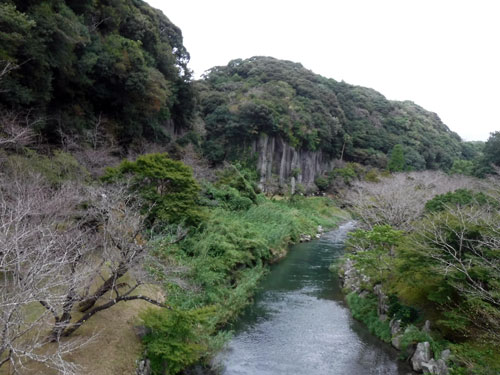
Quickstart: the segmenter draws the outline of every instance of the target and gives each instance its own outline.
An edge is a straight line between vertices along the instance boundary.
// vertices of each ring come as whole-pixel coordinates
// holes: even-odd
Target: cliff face
[[[262,191],[267,192],[285,188],[291,184],[292,177],[296,177],[296,183],[303,185],[306,190],[315,190],[315,178],[333,169],[333,160],[324,155],[321,151],[315,151],[297,150],[291,146],[280,137],[275,135],[275,137],[262,133],[258,139],[253,142],[252,147],[252,151],[258,155],[257,168],[260,175],[259,186]]]

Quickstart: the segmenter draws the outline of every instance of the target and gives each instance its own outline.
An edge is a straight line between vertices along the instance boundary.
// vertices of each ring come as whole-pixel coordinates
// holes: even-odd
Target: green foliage
[[[453,353],[453,362],[450,374],[455,375],[495,375],[500,373],[500,352],[497,346],[482,342],[467,342],[463,343],[450,344],[450,347]]]
[[[152,369],[154,374],[177,374],[181,370],[198,361],[198,359],[208,352],[209,333],[213,332],[213,327],[210,323],[210,317],[213,312],[213,308],[209,306],[207,307],[185,311],[174,309],[150,309],[140,314],[140,318],[144,326],[148,329],[149,333],[144,336],[143,340],[147,355],[151,362]]]
[[[345,183],[348,184],[357,176],[355,171],[350,165],[347,166],[343,168],[338,168],[333,170],[331,175],[334,176],[338,176],[342,177]]]
[[[2,170],[21,175],[28,174],[41,174],[49,184],[57,186],[66,181],[81,181],[89,178],[89,173],[78,162],[71,154],[56,149],[51,156],[47,156],[39,154],[31,150],[26,149],[24,154],[14,154],[6,157]]]
[[[211,184],[207,183],[203,185],[201,205],[220,207],[231,211],[244,210],[248,210],[253,203],[252,200],[241,195],[239,191],[231,186],[219,184],[217,187]]]
[[[314,182],[320,191],[325,191],[327,190],[329,186],[329,182],[327,178],[323,177],[317,177]]]
[[[396,144],[398,145],[395,145],[391,152],[390,161],[389,159],[388,167],[389,171],[394,172],[401,172],[405,170],[405,158],[403,146],[400,144]]]
[[[98,1],[76,2],[71,0],[27,1],[13,0],[0,4],[0,69],[8,63],[18,67],[2,78],[2,89],[0,93],[0,105],[20,112],[36,108],[37,114],[50,119],[43,124],[44,133],[52,143],[60,141],[58,130],[68,133],[73,133],[92,126],[97,114],[102,114],[109,131],[126,143],[132,142],[132,137],[143,136],[153,139],[165,138],[162,124],[167,120],[173,119],[177,126],[186,126],[194,107],[193,95],[190,85],[190,71],[186,68],[190,57],[182,43],[182,33],[160,11],[152,8],[144,2],[130,0],[107,2]]]
[[[200,188],[193,176],[191,168],[179,161],[169,159],[166,154],[147,154],[138,157],[136,161],[124,160],[117,168],[108,168],[102,179],[106,182],[124,178],[128,176],[131,178],[131,190],[138,192],[148,205],[143,208],[147,212],[150,223],[179,223],[184,221],[189,225],[196,225],[202,220],[202,214],[197,204],[198,195]]]
[[[380,181],[380,177],[376,169],[372,169],[368,171],[365,176],[365,180],[369,182],[373,182],[375,183]]]
[[[481,178],[496,173],[495,168],[500,166],[500,132],[497,131],[490,134],[490,136],[484,146],[482,150],[482,155],[477,156],[475,160],[476,164],[475,168],[474,175]]]
[[[247,168],[243,168],[240,163],[230,164],[224,169],[218,173],[218,180],[216,185],[226,185],[235,189],[244,197],[250,199],[253,203],[257,203],[257,187],[255,181],[258,179],[255,171]]]
[[[359,229],[350,233],[346,244],[347,250],[351,253],[349,255],[363,271],[366,275],[371,277],[371,282],[374,283],[383,281],[390,277],[392,273],[394,260],[393,254],[395,246],[399,244],[403,235],[403,231],[395,230],[389,225],[377,225],[371,230],[365,230]]]
[[[400,341],[401,349],[404,353],[409,346],[414,345],[420,342],[429,342],[434,358],[439,359],[443,350],[450,344],[443,340],[439,340],[435,339],[432,335],[426,332],[419,330],[416,326],[411,325],[406,328]]]
[[[399,320],[405,325],[415,322],[419,318],[418,310],[413,307],[402,304],[399,300],[397,296],[393,294],[389,296],[389,307],[388,316],[397,320]]]
[[[425,207],[426,211],[431,212],[440,212],[445,210],[449,207],[477,205],[483,205],[490,204],[496,207],[497,203],[482,192],[477,193],[467,189],[457,189],[457,190],[436,196],[432,199],[426,202]]]
[[[472,160],[468,160],[457,159],[453,161],[453,165],[449,171],[450,174],[460,174],[464,175],[473,176],[475,173],[475,164]]]
[[[490,134],[490,136],[486,142],[484,146],[484,155],[486,162],[493,164],[500,167],[500,131],[497,131]]]
[[[345,297],[354,318],[362,322],[367,326],[371,333],[375,335],[385,342],[390,342],[391,338],[391,331],[387,321],[382,322],[379,318],[377,312],[377,301],[375,296],[371,295],[363,298],[354,292],[352,292]]]
[[[206,126],[207,138],[204,144],[205,153],[212,162],[220,162],[238,155],[237,151],[256,141],[261,134],[280,137],[297,149],[320,150],[332,157],[373,165],[379,168],[387,168],[387,153],[397,144],[404,144],[407,167],[415,170],[443,168],[450,168],[453,160],[463,156],[461,139],[443,124],[436,115],[427,111],[411,102],[397,102],[389,101],[376,91],[325,78],[315,74],[296,63],[265,57],[253,57],[246,60],[233,60],[226,66],[213,68],[197,85],[200,96],[200,103]],[[464,148],[472,156],[472,148]]]

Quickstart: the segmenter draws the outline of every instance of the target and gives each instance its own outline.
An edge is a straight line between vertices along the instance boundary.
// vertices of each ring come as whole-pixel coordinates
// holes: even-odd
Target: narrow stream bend
[[[261,282],[253,304],[247,308],[235,325],[235,334],[228,346],[215,360],[223,375],[274,375],[278,374],[297,375],[358,375],[373,374],[404,375],[411,371],[409,367],[397,360],[397,352],[371,335],[362,324],[352,319],[341,292],[338,277],[328,270],[329,265],[343,253],[343,246],[346,235],[353,227],[355,223],[349,222],[326,234],[319,240],[293,246],[285,259],[273,266],[271,271]]]

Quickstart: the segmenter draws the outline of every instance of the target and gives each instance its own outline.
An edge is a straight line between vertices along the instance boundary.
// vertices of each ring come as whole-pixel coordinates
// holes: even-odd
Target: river
[[[349,230],[355,225],[351,222],[342,225],[337,229],[325,234],[321,239],[292,246],[286,258],[271,267],[271,271],[261,282],[253,304],[248,307],[234,325],[234,335],[227,347],[215,360],[223,375],[274,375],[278,374],[297,375],[357,375],[374,374],[403,375],[411,372],[409,367],[397,359],[398,353],[393,348],[374,337],[367,331],[366,327],[352,318],[343,298],[337,276],[328,270],[329,265],[342,255],[344,241]]]

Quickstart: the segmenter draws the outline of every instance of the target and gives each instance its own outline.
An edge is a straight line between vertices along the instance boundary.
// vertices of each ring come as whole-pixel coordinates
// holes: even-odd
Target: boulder
[[[320,225],[318,225],[317,232],[321,234],[324,232],[323,227]]]
[[[446,360],[440,359],[436,361],[437,365],[437,371],[436,375],[448,375],[449,373],[448,367],[445,361]]]
[[[136,375],[151,375],[152,373],[150,363],[151,362],[147,359],[142,360],[138,361],[138,363],[136,371]]]
[[[386,320],[389,309],[388,297],[382,290],[382,286],[381,284],[377,284],[373,289],[374,293],[378,298],[378,302],[377,311],[379,316],[382,321]]]
[[[415,351],[411,359],[411,362],[413,370],[422,372],[423,370],[422,364],[429,362],[431,359],[431,353],[430,346],[429,342],[420,342],[422,343],[418,343]]]
[[[300,237],[300,242],[306,242],[311,241],[312,238],[311,235],[305,234],[301,234]]]
[[[445,361],[446,362],[448,361],[451,355],[451,351],[448,349],[441,351],[441,359]]]
[[[389,324],[391,331],[391,335],[394,336],[398,335],[402,331],[401,324],[401,320],[399,319],[392,319]]]
[[[397,336],[393,336],[391,340],[391,345],[395,348],[399,350],[401,349],[401,343],[402,335],[395,335]]]
[[[448,375],[449,372],[446,364],[442,359],[436,360],[431,358],[429,362],[422,362],[421,366],[424,373],[427,373],[433,375]]]
[[[429,320],[426,320],[422,329],[422,332],[429,333],[430,333],[431,329],[431,324]]]
[[[147,335],[151,333],[151,328],[146,327],[142,325],[138,325],[133,327],[135,334],[141,339],[142,339]]]

